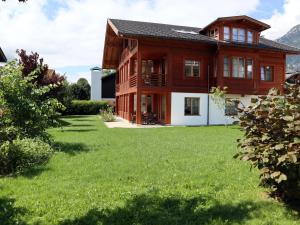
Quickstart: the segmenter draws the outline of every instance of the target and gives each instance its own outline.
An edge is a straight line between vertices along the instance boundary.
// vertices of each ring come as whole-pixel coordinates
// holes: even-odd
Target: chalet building
[[[108,19],[107,23],[105,43],[102,67],[106,69],[113,69],[117,70],[116,79],[116,111],[119,116],[137,123],[159,122],[164,124],[181,125],[197,125],[222,124],[233,121],[230,116],[236,114],[236,107],[231,103],[226,103],[225,109],[220,109],[211,98],[209,94],[211,87],[218,86],[228,86],[227,99],[238,99],[245,104],[250,104],[251,98],[268,93],[269,89],[275,87],[282,90],[285,79],[286,55],[291,54],[300,54],[300,49],[269,40],[261,36],[261,32],[271,27],[262,22],[246,16],[220,17],[203,28],[181,26],[114,19]]]
[[[6,65],[5,64],[7,61],[7,59],[1,48],[0,49],[0,66]]]

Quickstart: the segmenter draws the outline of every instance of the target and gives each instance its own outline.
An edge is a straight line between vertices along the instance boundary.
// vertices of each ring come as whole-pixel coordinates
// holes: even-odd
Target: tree
[[[22,75],[23,77],[27,77],[33,72],[35,72],[36,76],[32,81],[32,82],[37,84],[40,87],[51,85],[52,87],[51,91],[44,96],[45,97],[57,97],[57,93],[61,91],[64,87],[64,85],[65,77],[48,68],[48,65],[43,62],[43,58],[40,58],[39,54],[35,52],[31,52],[31,54],[27,54],[25,50],[21,49],[22,50],[17,50],[17,53],[19,57],[19,63],[22,67]]]
[[[78,83],[71,84],[69,88],[71,90],[69,91],[71,94],[73,99],[82,100],[89,100],[90,98],[90,92],[91,88],[88,82],[85,78],[81,78],[76,82]]]
[[[278,90],[272,89],[267,96],[262,96],[252,100],[253,104],[240,110],[240,125],[244,133],[244,137],[239,142],[240,152],[234,157],[250,162],[251,167],[257,167],[260,172],[261,185],[270,188],[272,196],[280,198],[284,200],[300,200],[300,85],[289,86],[283,96],[280,96]]]

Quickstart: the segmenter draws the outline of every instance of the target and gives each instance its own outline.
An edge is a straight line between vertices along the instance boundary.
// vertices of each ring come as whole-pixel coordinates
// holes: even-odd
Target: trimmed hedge
[[[99,114],[100,109],[101,110],[105,110],[108,108],[109,104],[107,101],[100,101],[82,100],[73,100],[70,105],[68,105],[64,113],[62,114],[69,115],[92,115]]]

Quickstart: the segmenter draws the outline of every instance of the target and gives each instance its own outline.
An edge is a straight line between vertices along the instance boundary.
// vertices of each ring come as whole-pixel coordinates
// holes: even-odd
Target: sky
[[[65,74],[70,82],[76,82],[79,77],[86,77],[90,82],[90,67],[101,66],[107,18],[113,18],[174,24],[179,25],[202,27],[218,17],[237,15],[247,15],[272,25],[270,29],[261,34],[270,39],[276,39],[282,36],[294,26],[300,23],[300,0],[175,0],[30,0],[26,3],[20,3],[16,0],[6,0],[6,2],[0,1],[0,45],[9,59],[16,58],[15,49],[24,49],[28,51],[38,52],[47,64],[61,74]]]

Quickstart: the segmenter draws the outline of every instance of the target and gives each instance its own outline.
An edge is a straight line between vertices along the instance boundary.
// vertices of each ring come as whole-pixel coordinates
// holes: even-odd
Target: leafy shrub
[[[14,173],[23,171],[34,166],[43,164],[43,163],[47,162],[53,153],[53,151],[50,145],[38,139],[32,139],[27,138],[23,139],[17,139],[11,142],[5,142],[0,148],[0,174],[2,175]]]
[[[98,101],[80,100],[75,100],[71,102],[71,103],[68,107],[65,112],[66,115],[93,115],[98,114],[100,110],[106,110],[108,106],[108,103],[105,101]]]
[[[253,99],[253,104],[241,111],[240,118],[240,125],[245,134],[243,139],[239,140],[240,152],[235,156],[241,159],[250,162],[252,166],[256,167],[260,170],[261,185],[271,188],[271,192],[274,197],[278,197],[285,200],[291,200],[300,199],[300,86],[290,86],[284,96],[279,96],[277,90],[271,90],[268,96],[262,96],[257,99]]]
[[[109,122],[114,122],[116,120],[115,116],[113,112],[113,108],[112,107],[108,107],[106,110],[102,110],[100,111],[101,117],[104,120],[102,121]]]
[[[56,124],[59,114],[57,111],[64,108],[62,104],[55,98],[45,98],[45,95],[51,91],[54,85],[44,86],[38,86],[37,83],[32,81],[38,77],[39,70],[34,71],[23,78],[22,67],[16,64],[16,62],[12,62],[4,67],[0,67],[0,133],[7,133],[6,130],[12,127],[17,131],[17,136],[21,138],[32,138],[46,136],[45,130],[49,127]]]

